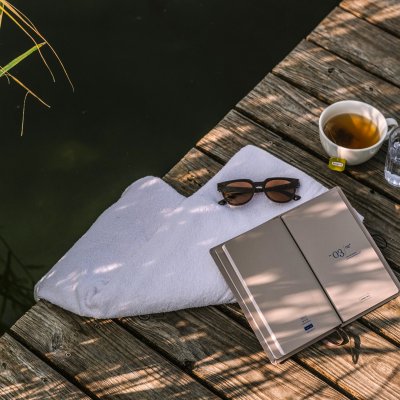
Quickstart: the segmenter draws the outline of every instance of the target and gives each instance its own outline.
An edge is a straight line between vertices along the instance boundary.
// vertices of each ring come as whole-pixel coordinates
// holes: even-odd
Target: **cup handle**
[[[388,127],[387,133],[385,139],[386,140],[388,139],[390,135],[393,131],[393,130],[399,126],[396,120],[392,118],[386,118],[386,122]]]

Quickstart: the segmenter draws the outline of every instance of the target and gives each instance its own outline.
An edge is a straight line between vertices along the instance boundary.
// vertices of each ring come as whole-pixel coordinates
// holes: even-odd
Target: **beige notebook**
[[[272,362],[280,362],[302,349],[394,297],[398,294],[400,285],[378,248],[350,205],[340,188],[335,188],[312,200],[210,250],[220,270],[236,297],[259,340]]]

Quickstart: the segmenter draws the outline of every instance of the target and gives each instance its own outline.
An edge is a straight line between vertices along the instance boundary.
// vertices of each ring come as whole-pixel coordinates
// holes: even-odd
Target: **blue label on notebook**
[[[313,324],[309,323],[311,324],[309,324],[305,326],[304,325],[304,330],[307,331],[313,328]]]
[[[306,315],[305,315],[301,317],[300,320],[304,330],[308,333],[314,330],[315,328],[310,318]]]

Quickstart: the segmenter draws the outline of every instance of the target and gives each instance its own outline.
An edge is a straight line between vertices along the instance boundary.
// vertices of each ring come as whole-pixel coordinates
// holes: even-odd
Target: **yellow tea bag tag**
[[[341,158],[335,157],[331,157],[329,160],[328,167],[332,170],[341,172],[345,170],[346,160]]]

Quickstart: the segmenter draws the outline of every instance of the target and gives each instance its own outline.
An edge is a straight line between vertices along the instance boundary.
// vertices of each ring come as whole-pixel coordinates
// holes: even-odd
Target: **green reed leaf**
[[[4,67],[0,67],[0,78],[4,75],[10,70],[26,58],[45,44],[45,42],[44,42],[37,45],[35,45],[31,48],[10,62],[5,66]]]

